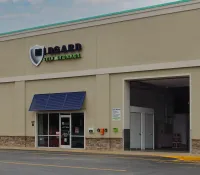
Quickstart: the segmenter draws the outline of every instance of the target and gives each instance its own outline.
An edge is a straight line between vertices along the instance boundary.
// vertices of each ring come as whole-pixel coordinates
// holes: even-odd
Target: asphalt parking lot
[[[123,156],[101,155],[78,153],[49,152],[33,151],[27,151],[5,150],[0,150],[0,175],[65,175],[128,175],[179,175],[177,174],[186,175],[190,174],[195,175],[200,175],[200,164],[192,162],[182,162],[172,159],[162,158],[156,157],[134,156]]]

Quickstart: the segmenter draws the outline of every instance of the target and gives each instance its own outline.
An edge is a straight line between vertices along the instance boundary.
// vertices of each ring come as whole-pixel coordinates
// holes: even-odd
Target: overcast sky
[[[177,0],[0,0],[0,33],[16,30],[38,26],[48,24],[66,21],[87,17],[108,13],[137,8],[153,5],[166,3],[174,1],[179,1]]]

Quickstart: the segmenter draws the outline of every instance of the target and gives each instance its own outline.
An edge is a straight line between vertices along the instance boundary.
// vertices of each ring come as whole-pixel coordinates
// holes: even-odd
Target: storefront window
[[[59,131],[59,113],[50,113],[49,116],[49,135],[58,135],[56,133],[60,132]]]
[[[71,137],[72,143],[71,147],[74,148],[84,148],[84,113],[72,113],[71,116],[71,123],[72,127],[71,125],[72,130],[71,133],[72,133]]]
[[[72,137],[72,148],[84,148],[84,137]]]
[[[49,116],[49,147],[59,147],[59,113],[50,113]]]
[[[59,136],[49,136],[49,147],[59,147]]]
[[[38,114],[38,122],[37,120],[38,126],[38,146],[41,147],[63,147],[74,148],[84,148],[84,113],[58,114],[60,113],[47,113],[45,114]],[[61,128],[60,124],[65,123],[65,120],[68,121],[68,126],[64,126],[69,130],[66,132],[64,132],[66,129]],[[62,135],[64,139],[61,139],[61,135],[63,131],[65,135],[66,134],[70,134],[69,135],[65,137],[66,136]],[[66,142],[64,141],[69,140]]]
[[[38,135],[48,135],[48,114],[38,114]]]
[[[48,147],[48,136],[38,136],[38,146],[41,147]]]
[[[72,131],[72,135],[75,136],[84,136],[84,114],[82,113],[72,113],[71,116],[71,121],[72,127],[71,125]]]
[[[47,114],[38,114],[38,146],[41,147],[59,147],[59,113],[49,113],[51,114],[45,113]]]

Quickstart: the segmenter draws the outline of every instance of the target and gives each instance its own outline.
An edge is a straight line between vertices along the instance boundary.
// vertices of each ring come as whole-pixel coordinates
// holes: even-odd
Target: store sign
[[[30,48],[30,57],[31,61],[35,66],[39,66],[42,61],[50,62],[53,61],[66,60],[75,59],[79,59],[81,58],[81,54],[80,52],[82,49],[82,45],[79,43],[75,43],[77,44],[72,44],[60,46],[50,47],[47,48],[43,46],[36,45]]]
[[[112,111],[112,120],[115,121],[120,121],[121,119],[121,109],[119,108],[113,108]]]

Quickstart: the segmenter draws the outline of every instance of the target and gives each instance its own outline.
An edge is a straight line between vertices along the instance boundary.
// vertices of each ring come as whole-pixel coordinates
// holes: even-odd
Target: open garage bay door
[[[153,78],[151,79],[129,80],[129,89],[126,83],[125,90],[126,88],[128,93],[124,94],[127,99],[125,99],[126,105],[129,105],[129,109],[125,112],[124,127],[124,150],[133,150],[138,149],[140,150],[153,149],[161,151],[190,151],[191,138],[190,134],[190,85],[188,76],[182,76],[178,77],[174,76],[174,77]],[[125,110],[127,109],[125,105]]]

